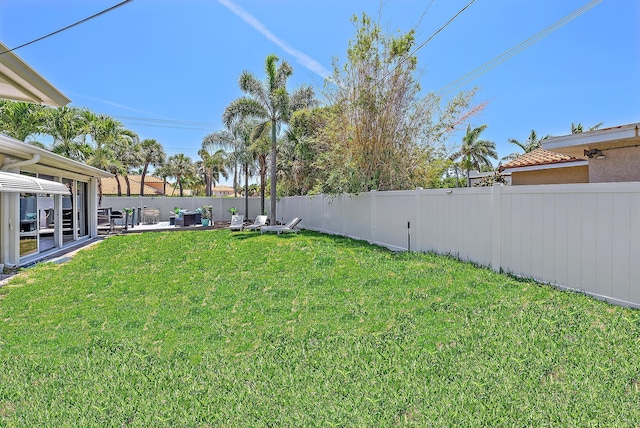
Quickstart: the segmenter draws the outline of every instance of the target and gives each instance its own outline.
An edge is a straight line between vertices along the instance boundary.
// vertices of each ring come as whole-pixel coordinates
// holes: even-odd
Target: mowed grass
[[[81,252],[64,265],[37,265],[0,289],[0,426],[53,427],[76,426],[261,427],[346,426],[637,426],[640,422],[640,312],[607,304],[582,295],[509,277],[446,257],[412,253],[396,254],[358,241],[306,232],[296,236],[263,235],[247,232],[197,231],[116,236]]]

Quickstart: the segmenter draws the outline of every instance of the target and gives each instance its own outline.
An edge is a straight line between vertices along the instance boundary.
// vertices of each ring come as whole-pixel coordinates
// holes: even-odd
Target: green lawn
[[[0,289],[0,426],[51,427],[76,426],[258,427],[351,426],[637,426],[640,422],[640,313],[528,281],[522,281],[446,257],[411,253],[397,254],[358,241],[306,232],[296,236],[263,235],[247,232],[197,231],[116,236],[81,252],[64,265],[45,264],[29,269]]]

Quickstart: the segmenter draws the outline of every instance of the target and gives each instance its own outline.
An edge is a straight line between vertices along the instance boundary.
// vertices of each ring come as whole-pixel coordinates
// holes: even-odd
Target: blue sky
[[[15,52],[79,106],[116,117],[144,138],[154,138],[163,144],[168,154],[183,152],[195,160],[204,135],[222,128],[221,117],[225,106],[242,95],[236,81],[242,70],[249,70],[262,79],[265,56],[274,53],[294,67],[289,89],[308,83],[321,91],[323,74],[331,70],[333,57],[344,61],[348,41],[355,35],[350,18],[365,12],[379,20],[386,32],[405,32],[416,26],[418,43],[422,43],[470,1],[466,0],[234,0],[135,0],[107,14]],[[475,102],[489,102],[483,112],[472,119],[471,125],[489,124],[482,137],[496,142],[500,157],[515,151],[508,138],[524,141],[533,128],[541,135],[568,135],[572,122],[590,126],[603,121],[605,128],[640,121],[640,3],[636,0],[605,0],[519,53],[460,88],[479,87]],[[437,91],[488,62],[590,2],[586,0],[478,0],[417,53],[422,89]],[[23,44],[117,4],[121,0],[1,0],[0,5],[0,40],[10,47]]]

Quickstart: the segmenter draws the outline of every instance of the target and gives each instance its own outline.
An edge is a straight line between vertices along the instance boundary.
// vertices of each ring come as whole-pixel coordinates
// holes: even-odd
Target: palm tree
[[[147,174],[149,166],[158,167],[164,163],[166,158],[166,155],[161,144],[154,139],[143,139],[140,145],[141,149],[142,170],[141,175],[140,196],[144,196],[145,178]]]
[[[455,153],[451,156],[451,160],[462,159],[462,167],[466,170],[467,180],[467,188],[470,184],[469,175],[471,168],[475,168],[479,171],[483,166],[492,168],[491,158],[495,159],[499,158],[496,151],[496,146],[494,142],[487,140],[479,140],[480,134],[489,126],[485,124],[472,129],[469,124],[465,135],[462,140],[462,144],[459,151]]]
[[[207,151],[209,155],[213,155],[215,151],[221,148],[233,148],[234,136],[229,132],[225,130],[214,132],[208,135],[203,139],[201,149]],[[224,177],[227,178],[226,167],[230,167],[234,169],[234,192],[237,181],[237,163],[235,153],[227,153],[224,157],[224,165],[222,165],[221,172],[224,170]],[[209,184],[207,191],[206,196],[211,196],[211,189]]]
[[[88,164],[97,168],[112,172],[116,175],[125,171],[124,166],[116,157],[114,149],[118,141],[128,138],[132,138],[133,133],[125,128],[122,123],[106,115],[96,115],[88,110],[83,113],[84,123],[84,129],[85,137],[90,137],[93,141],[93,153],[87,160]],[[102,196],[102,188],[101,179],[98,179],[98,196],[99,200],[98,205],[101,206]],[[118,192],[121,194],[120,186],[118,181]]]
[[[57,154],[79,161],[85,161],[92,155],[92,149],[86,142],[84,138],[86,123],[85,116],[88,111],[72,107],[65,107],[46,109],[45,122],[42,132],[53,137],[52,151]]]
[[[238,162],[242,165],[242,172],[244,176],[244,186],[245,208],[245,215],[248,215],[248,190],[249,186],[248,182],[250,175],[253,171],[252,165],[255,163],[255,153],[253,150],[253,141],[256,132],[260,132],[261,124],[255,120],[244,120],[235,124],[232,131],[235,138],[234,143],[234,151],[236,154]]]
[[[571,126],[571,132],[572,134],[585,132],[582,124],[580,123],[576,124],[572,123]],[[603,122],[600,122],[595,125],[591,127],[587,128],[587,132],[599,129],[603,124]]]
[[[199,172],[204,176],[205,196],[210,197],[211,195],[212,186],[219,181],[221,175],[226,179],[228,175],[225,168],[225,152],[223,149],[219,149],[212,153],[211,152],[209,147],[206,147],[203,143],[203,147],[198,152],[198,154],[202,159],[195,164]]]
[[[0,131],[13,138],[24,141],[31,135],[41,133],[45,123],[46,113],[45,107],[41,105],[23,102],[4,100],[0,100]]]
[[[278,67],[278,58],[275,54],[266,57],[265,66],[266,78],[264,82],[259,81],[255,76],[247,71],[243,72],[239,79],[240,89],[248,95],[232,102],[225,110],[223,116],[223,122],[228,129],[232,129],[235,124],[246,118],[254,118],[271,124],[271,156],[270,160],[271,188],[271,218],[274,223],[276,219],[276,204],[277,188],[276,184],[277,168],[277,132],[281,123],[287,123],[293,111],[309,107],[315,103],[315,96],[312,88],[308,86],[302,87],[290,95],[287,91],[286,84],[293,71],[292,67],[284,60]]]
[[[166,190],[167,178],[171,176],[172,174],[168,164],[167,163],[163,163],[161,164],[155,168],[154,173],[157,177],[159,177],[163,179],[163,190],[162,194],[166,196]]]
[[[508,139],[508,142],[514,144],[524,151],[524,153],[519,153],[515,152],[508,155],[502,158],[502,160],[507,161],[512,160],[522,155],[530,152],[541,147],[541,142],[551,137],[549,134],[538,140],[538,136],[535,130],[531,130],[531,132],[527,140],[523,143],[517,140],[512,138]]]
[[[167,164],[172,176],[174,176],[179,186],[179,196],[182,197],[183,195],[183,183],[187,177],[195,174],[194,166],[192,160],[187,156],[181,153],[174,155],[170,156]]]
[[[142,149],[137,134],[129,130],[124,130],[120,136],[112,143],[115,157],[122,165],[124,170],[123,174],[127,188],[126,195],[131,197],[131,188],[129,179],[129,175],[133,169],[142,164]]]

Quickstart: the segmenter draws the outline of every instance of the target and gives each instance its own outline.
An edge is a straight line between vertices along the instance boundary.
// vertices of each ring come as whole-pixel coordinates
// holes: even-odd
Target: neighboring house
[[[543,141],[542,145],[544,149],[571,156],[582,158],[588,160],[588,182],[592,183],[605,182],[631,182],[640,181],[640,123],[624,125],[553,138]]]
[[[585,183],[589,182],[589,176],[588,161],[571,156],[553,152],[539,148],[501,165],[500,172],[511,175],[511,185],[563,184],[574,183]]]
[[[8,266],[24,266],[72,246],[86,242],[97,236],[97,178],[110,177],[109,173],[63,157],[43,149],[0,134],[0,262]],[[4,44],[0,43],[0,67],[0,98],[57,106],[66,105],[70,100],[61,93],[13,53]]]
[[[126,196],[127,192],[127,187],[125,179],[123,176],[119,176],[102,179],[101,182],[103,195],[109,196],[118,195],[118,181],[120,184],[120,188],[122,196]],[[144,196],[155,196],[163,194],[163,181],[159,178],[151,176],[145,176]],[[130,196],[140,196],[141,175],[129,175],[128,177],[130,185]]]
[[[212,187],[212,196],[230,196],[234,194],[234,190],[233,187],[227,186],[216,186]]]
[[[640,182],[640,122],[551,138],[542,141],[542,148],[523,155],[502,165],[501,171],[512,173],[512,185],[519,185],[618,182]]]

